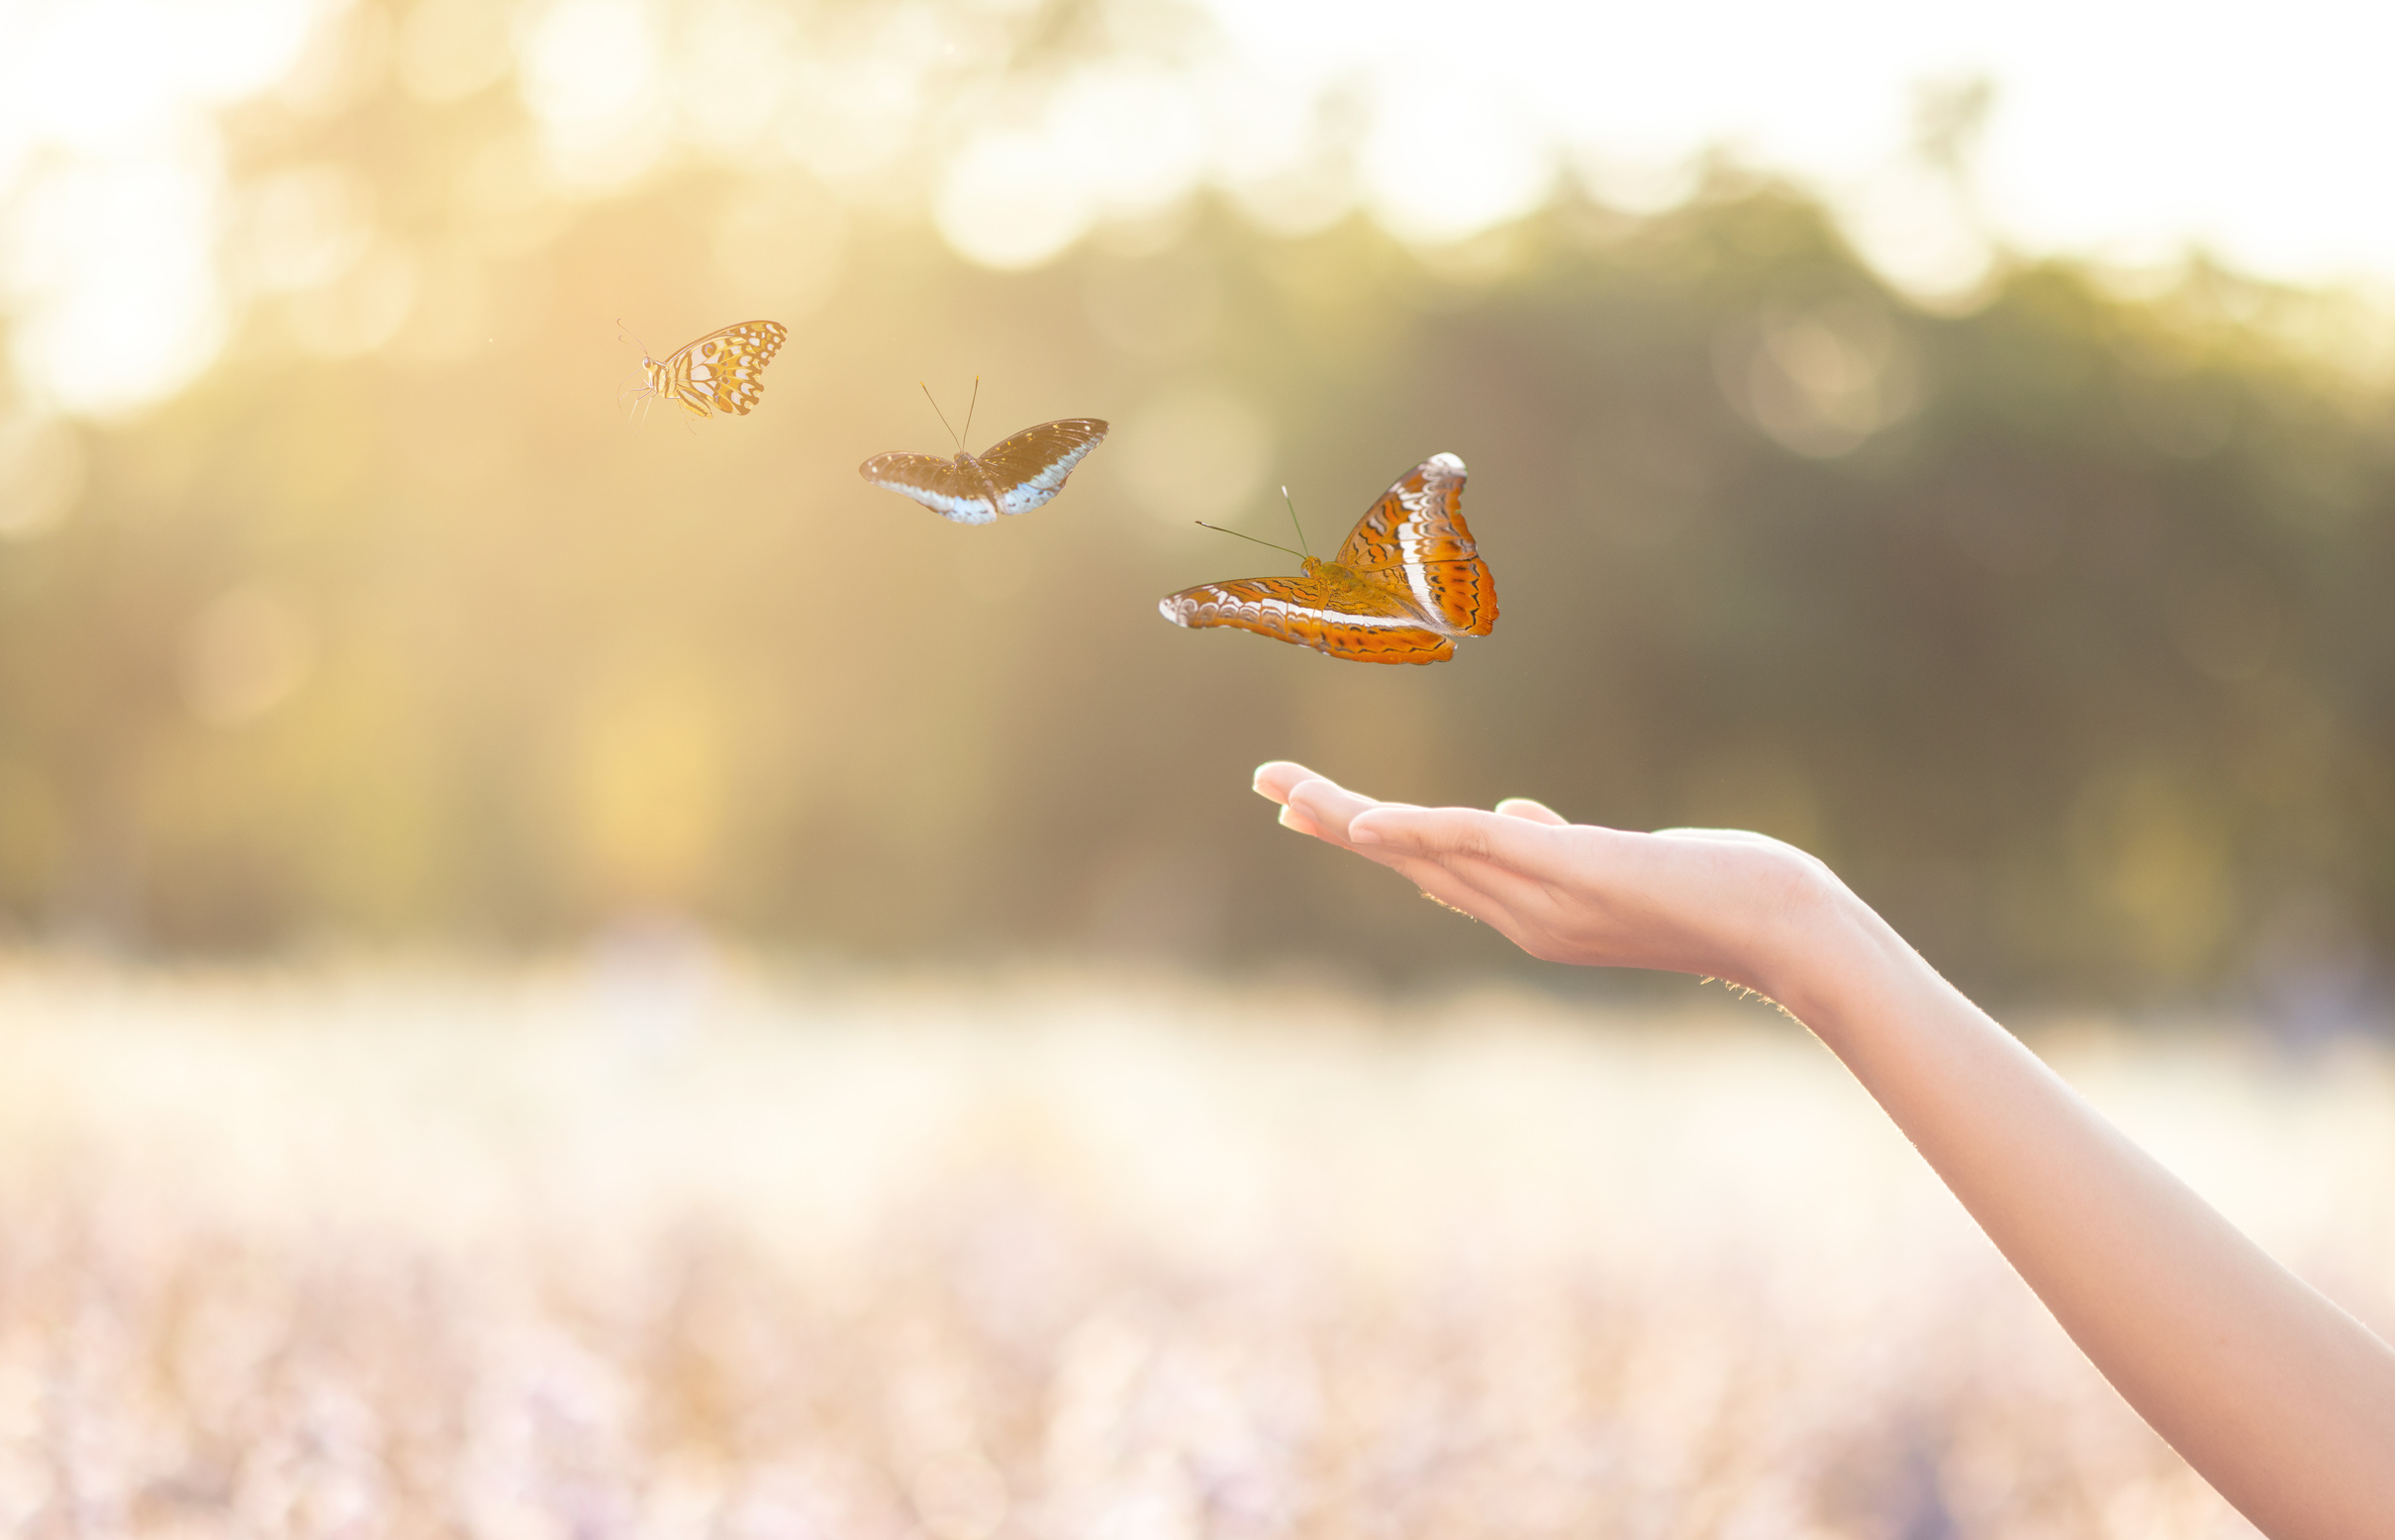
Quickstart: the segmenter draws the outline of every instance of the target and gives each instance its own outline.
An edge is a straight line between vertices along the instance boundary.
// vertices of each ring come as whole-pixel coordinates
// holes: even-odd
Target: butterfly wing
[[[1001,511],[989,480],[977,467],[937,456],[906,452],[891,452],[875,456],[860,464],[859,473],[868,482],[909,497],[955,523],[974,525],[992,524]]]
[[[1107,422],[1092,419],[1068,419],[1037,425],[1000,441],[977,458],[999,490],[997,504],[1000,514],[1017,515],[1042,506],[1056,495],[1075,466],[1102,441],[1108,430]]]
[[[752,321],[721,329],[689,344],[667,362],[677,377],[676,399],[705,416],[709,407],[744,416],[761,400],[763,370],[787,340],[787,329],[773,321]]]
[[[1431,456],[1390,487],[1351,531],[1335,560],[1361,576],[1403,593],[1426,614],[1460,634],[1486,635],[1498,618],[1491,571],[1483,561],[1460,510],[1467,469],[1456,455],[1443,453]]]
[[[1325,586],[1311,578],[1268,577],[1203,584],[1172,595],[1159,602],[1162,615],[1175,624],[1191,627],[1231,626],[1325,652],[1334,658],[1375,663],[1433,663],[1453,657],[1453,639],[1422,626],[1416,618],[1398,613],[1358,613],[1341,608]]]

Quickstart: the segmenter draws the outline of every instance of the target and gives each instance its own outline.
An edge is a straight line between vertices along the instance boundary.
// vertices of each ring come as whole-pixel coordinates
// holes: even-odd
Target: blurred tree
[[[2142,1000],[2354,973],[2395,938],[2390,396],[2332,357],[2335,298],[2262,288],[2197,262],[2168,292],[2125,299],[2069,264],[2012,264],[1958,314],[1921,312],[1875,277],[1804,196],[1723,167],[1684,208],[1632,220],[1564,190],[1543,213],[1453,249],[1411,250],[1355,217],[1285,236],[1206,195],[1109,223],[1047,264],[999,272],[958,259],[911,203],[867,197],[784,156],[700,158],[577,196],[545,181],[524,99],[465,43],[427,43],[431,7],[397,18],[399,62],[319,97],[254,103],[230,122],[241,196],[229,253],[251,297],[236,346],[196,388],[135,422],[83,433],[84,490],[70,517],[0,543],[0,903],[24,931],[171,949],[274,947],[319,934],[553,942],[635,911],[679,911],[759,942],[912,957],[1096,950],[1200,964],[1328,953],[1398,976],[1515,965],[1495,938],[1276,831],[1243,787],[1255,761],[1290,754],[1386,796],[1481,802],[1531,792],[1583,819],[1755,825],[1817,849],[1968,986],[2022,994]],[[1321,549],[1405,466],[1455,450],[1504,609],[1498,631],[1442,668],[1375,670],[1157,619],[1158,594],[1276,560],[1190,527],[1195,516],[1271,529],[1286,480]],[[980,442],[1045,416],[1107,416],[1118,429],[1050,509],[983,530],[949,527],[854,478],[865,454],[941,443],[916,382],[960,395],[981,375]],[[754,417],[699,426],[624,419],[619,316],[656,349],[755,313],[794,328]],[[1054,78],[1060,49],[1106,50],[1134,10],[1018,11],[970,91]]]

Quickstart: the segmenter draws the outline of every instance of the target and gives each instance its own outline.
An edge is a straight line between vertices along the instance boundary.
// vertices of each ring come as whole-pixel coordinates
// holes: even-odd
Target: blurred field
[[[551,971],[138,975],[20,963],[0,979],[0,1528],[19,1536],[1493,1536],[2189,1537],[2251,1534],[2109,1393],[1835,1064],[1777,1015],[1697,994],[1675,1019],[1596,1019],[1527,996],[1460,996],[1398,1011],[1290,982],[1251,993],[1059,976],[918,982],[743,972],[655,939]],[[2189,1036],[2162,1047],[2089,1029],[2047,1041],[2071,1077],[2267,1243],[2384,1330],[2395,1325],[2395,1067],[2381,1049],[2341,1048],[2298,1062]]]

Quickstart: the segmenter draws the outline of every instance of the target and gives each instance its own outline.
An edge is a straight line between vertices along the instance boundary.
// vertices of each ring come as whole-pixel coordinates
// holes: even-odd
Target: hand
[[[1810,948],[1855,901],[1826,865],[1783,842],[1744,831],[1683,829],[1642,833],[1576,824],[1529,799],[1507,799],[1493,813],[1380,802],[1346,790],[1298,764],[1272,761],[1256,771],[1255,790],[1283,806],[1282,823],[1394,869],[1434,900],[1487,922],[1534,956],[1556,962],[1668,970],[1720,978],[1779,999]]]
[[[1282,822],[1395,869],[1434,899],[1487,921],[1532,954],[1553,961],[1674,970],[1725,978],[1779,1001],[1841,1057],[2104,1374],[2151,1423],[2264,1533],[2287,1540],[2355,1540],[2395,1533],[2395,1351],[2277,1264],[2086,1105],[2020,1042],[1960,995],[1811,856],[1755,833],[1687,829],[1641,833],[1571,824],[1539,803],[1508,799],[1492,813],[1374,802],[1289,762],[1260,767],[1255,789],[1283,806]]]

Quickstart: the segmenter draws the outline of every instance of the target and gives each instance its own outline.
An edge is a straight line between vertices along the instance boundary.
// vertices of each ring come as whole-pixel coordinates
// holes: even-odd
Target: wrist
[[[1825,866],[1807,857],[1810,872],[1790,901],[1767,948],[1756,987],[1820,1036],[1848,1011],[1858,995],[1877,992],[1896,985],[1911,971],[1928,971],[1926,963],[1901,936]]]

